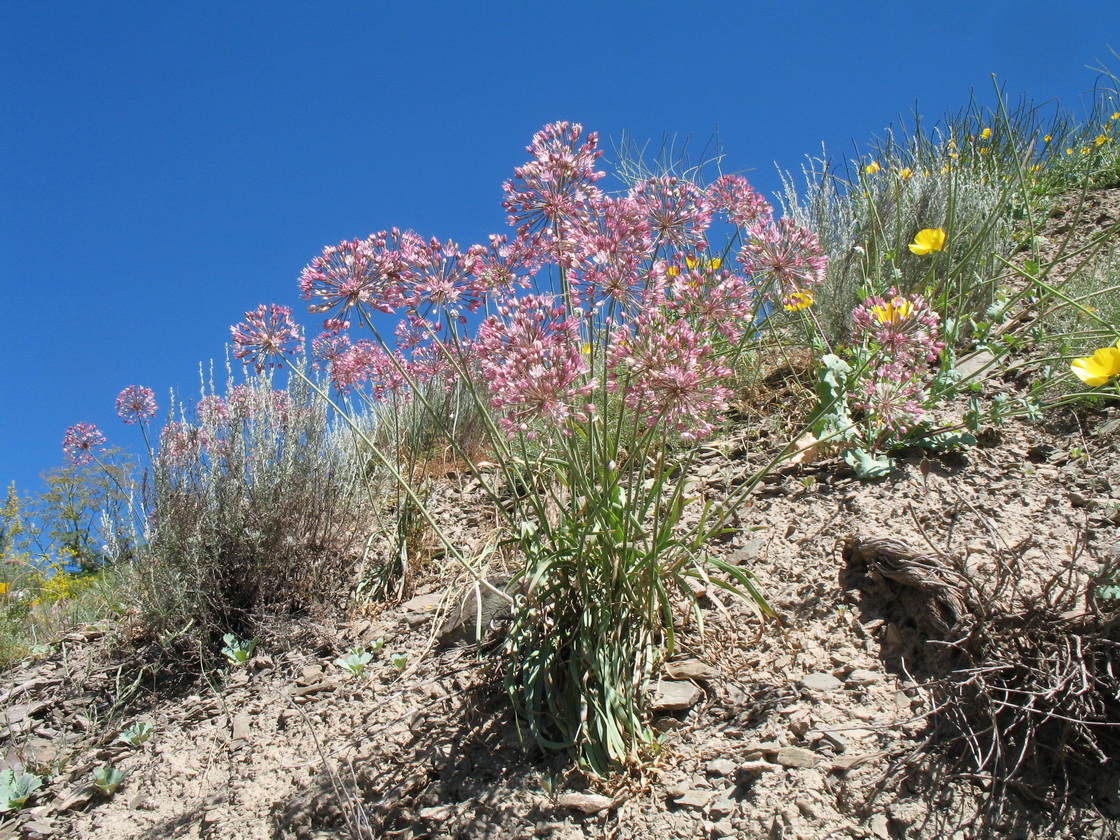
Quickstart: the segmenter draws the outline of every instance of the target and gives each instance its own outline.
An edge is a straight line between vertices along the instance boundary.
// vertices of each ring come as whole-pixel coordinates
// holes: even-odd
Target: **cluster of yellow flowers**
[[[1074,374],[1090,387],[1096,387],[1104,384],[1120,374],[1120,340],[1117,345],[1099,349],[1090,357],[1083,357],[1075,359],[1072,363],[1071,368]]]

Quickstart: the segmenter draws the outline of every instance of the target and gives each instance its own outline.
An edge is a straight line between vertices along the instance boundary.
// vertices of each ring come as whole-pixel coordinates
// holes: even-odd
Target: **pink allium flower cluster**
[[[404,257],[398,249],[386,247],[391,233],[382,231],[364,240],[355,239],[324,248],[322,255],[314,258],[303,270],[299,279],[299,287],[304,300],[318,299],[308,308],[311,313],[322,313],[337,309],[336,319],[346,319],[352,309],[367,306],[375,310],[388,313],[404,302],[402,282],[405,271]]]
[[[895,365],[888,365],[877,369],[869,376],[860,381],[860,391],[852,395],[852,405],[874,417],[883,428],[899,435],[904,435],[925,417],[924,405],[925,390],[922,384]]]
[[[266,367],[280,366],[283,354],[294,354],[300,350],[302,343],[302,335],[300,329],[292,319],[290,308],[272,304],[245,313],[245,322],[230,328],[234,345],[233,355],[247,365],[253,362],[257,371],[262,372]]]
[[[407,264],[404,287],[406,303],[414,309],[419,307],[432,308],[447,313],[453,320],[466,321],[463,312],[475,312],[483,304],[479,295],[480,285],[470,271],[473,261],[465,257],[454,242],[441,243],[434,238],[425,244],[413,244],[404,254]]]
[[[95,425],[87,423],[77,423],[66,430],[62,444],[64,455],[69,462],[77,467],[90,462],[95,457],[94,450],[103,446],[106,441],[105,437]]]
[[[653,237],[658,245],[670,245],[678,249],[706,248],[706,232],[711,223],[712,209],[705,191],[690,182],[671,176],[664,176],[650,179],[634,186],[630,192],[630,197],[640,199],[645,207]]]
[[[334,386],[339,390],[345,392],[368,381],[374,398],[379,400],[402,393],[409,383],[405,373],[408,368],[408,362],[400,356],[393,358],[376,342],[371,340],[360,340],[342,354],[332,365],[331,376]]]
[[[853,311],[854,330],[853,338],[873,351],[875,364],[868,368],[852,398],[853,405],[873,416],[885,429],[903,435],[924,418],[925,382],[929,377],[928,364],[936,360],[944,345],[939,336],[939,317],[921,295],[902,296],[892,287],[885,298],[876,296],[870,297]]]
[[[476,290],[481,294],[498,295],[512,292],[515,287],[528,288],[531,283],[530,277],[540,268],[543,260],[542,255],[525,239],[519,237],[509,243],[507,236],[494,234],[489,236],[489,246],[475,245],[468,249],[466,258],[467,270],[473,275]]]
[[[521,238],[540,241],[546,250],[551,250],[563,234],[563,229],[570,221],[583,215],[586,204],[602,194],[593,184],[606,173],[594,170],[595,163],[602,153],[597,147],[597,134],[591,132],[581,144],[582,125],[557,122],[546,126],[535,134],[527,150],[533,159],[514,170],[514,178],[502,184],[506,197],[503,206],[509,214],[508,220]]]
[[[754,319],[755,288],[742,277],[723,270],[712,276],[698,268],[674,276],[671,285],[672,299],[677,302],[681,313],[696,323],[715,330],[733,343],[738,341]]]
[[[763,196],[753,189],[744,177],[737,175],[723,175],[708,188],[708,199],[714,209],[726,213],[729,221],[738,227],[743,228],[758,224],[768,224],[772,221],[773,209]]]
[[[661,266],[648,266],[654,250],[650,224],[645,202],[627,198],[612,198],[603,196],[589,203],[589,212],[581,227],[569,233],[573,286],[577,303],[592,303],[608,299],[625,304],[633,305]]]
[[[747,230],[747,239],[737,258],[748,274],[766,278],[773,287],[768,291],[785,305],[795,303],[795,295],[823,282],[827,261],[816,235],[789,219],[784,218],[775,223],[768,220],[751,225]]]
[[[577,323],[552,296],[529,295],[500,307],[498,315],[487,318],[479,328],[476,350],[481,374],[493,393],[492,405],[505,414],[498,422],[510,437],[524,432],[530,439],[536,434],[532,422],[542,419],[569,434],[565,426],[569,420],[585,422],[594,410],[587,399],[596,386],[584,357]]]
[[[650,428],[660,423],[678,433],[685,440],[699,440],[711,433],[713,426],[708,419],[714,414],[726,410],[731,391],[719,382],[732,372],[714,361],[711,345],[701,339],[685,320],[670,320],[663,309],[640,314],[630,326],[618,328],[612,333],[608,361],[608,387],[615,392],[621,392],[627,407],[639,414]]]
[[[133,385],[127,387],[121,391],[116,400],[117,413],[123,422],[128,425],[149,420],[154,417],[158,409],[154,397],[154,392],[150,389]]]
[[[939,339],[939,317],[922,295],[901,296],[893,286],[887,293],[887,299],[876,296],[870,297],[852,312],[855,340],[874,344],[891,362],[904,365],[935,361],[945,344]]]

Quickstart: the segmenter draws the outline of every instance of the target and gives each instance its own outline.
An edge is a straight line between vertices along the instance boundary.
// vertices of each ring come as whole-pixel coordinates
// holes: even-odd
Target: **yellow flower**
[[[8,583],[0,580],[0,594],[5,594],[8,590]]]
[[[1093,141],[1095,145],[1099,147],[1105,143],[1108,139],[1107,135],[1102,133],[1096,137]]]
[[[681,270],[679,266],[672,265],[668,267],[667,272],[668,275],[674,277],[679,275]]]
[[[864,169],[865,174],[871,175],[877,173],[881,168],[877,161],[872,160]]]
[[[1030,171],[1033,172],[1037,172],[1040,170],[1041,166],[1037,164],[1030,166]]]
[[[590,355],[592,348],[590,343],[583,343],[581,347],[581,353],[584,355]]]
[[[912,170],[905,167],[899,170],[899,177],[904,180],[911,178],[913,174]]]
[[[1116,120],[1120,119],[1120,111],[1116,111],[1118,112],[1113,113],[1110,117],[1111,120]]]
[[[785,299],[784,308],[788,311],[797,311],[810,307],[814,302],[814,297],[810,292],[799,291],[791,294]]]
[[[984,155],[988,154],[990,152],[990,148],[988,147],[982,147],[978,150],[980,155]]]
[[[1090,387],[1102,385],[1120,373],[1120,348],[1114,346],[1099,349],[1090,357],[1077,358],[1072,363],[1071,368],[1074,374]]]
[[[937,229],[923,229],[916,234],[913,243],[909,244],[909,248],[914,254],[923,255],[928,255],[935,251],[941,251],[945,245],[946,237],[945,232],[939,228]]]
[[[1046,143],[1050,143],[1052,139],[1052,135],[1046,134],[1043,139],[1045,144]]]
[[[948,174],[951,170],[950,166],[947,164],[943,166],[941,170],[941,174]]]
[[[722,263],[722,258],[714,258],[705,262],[705,268],[708,270],[714,271],[719,269]],[[686,257],[686,267],[691,270],[694,269],[701,264],[700,260],[690,257]]]
[[[983,139],[987,139],[991,137],[992,132],[990,128],[984,128],[979,136]]]
[[[874,318],[882,324],[899,323],[910,315],[913,310],[913,305],[908,299],[897,297],[889,302],[872,308],[871,313]]]

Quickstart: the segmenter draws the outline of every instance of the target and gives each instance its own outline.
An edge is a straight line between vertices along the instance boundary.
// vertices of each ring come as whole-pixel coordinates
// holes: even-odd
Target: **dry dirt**
[[[1091,412],[1058,412],[1039,424],[1013,421],[983,436],[978,446],[947,457],[906,455],[896,474],[880,484],[859,484],[835,457],[770,475],[738,513],[738,529],[716,552],[753,570],[780,619],[761,624],[742,605],[704,595],[705,637],[691,624],[657,688],[663,747],[643,773],[607,784],[593,783],[560,758],[523,746],[500,683],[498,651],[441,646],[433,639],[447,582],[429,579],[406,604],[367,609],[338,622],[291,619],[260,628],[261,645],[249,666],[209,672],[201,679],[168,666],[141,671],[143,652],[128,649],[112,627],[74,632],[52,655],[0,676],[0,743],[7,766],[57,769],[31,807],[0,822],[0,838],[350,838],[346,818],[363,820],[369,837],[496,838],[837,838],[1120,837],[1120,774],[1106,761],[1094,779],[1075,778],[1058,811],[1036,798],[1053,767],[1037,767],[993,810],[997,786],[955,763],[966,742],[952,749],[936,681],[961,665],[942,642],[965,630],[930,617],[921,589],[893,587],[851,548],[890,537],[976,585],[958,588],[974,599],[985,591],[1012,612],[1032,599],[1069,588],[1083,611],[1091,574],[1120,555],[1120,410],[1112,406]],[[693,471],[697,493],[718,500],[752,464],[741,438],[729,437],[709,445]],[[446,515],[481,521],[478,491],[466,477],[451,477],[434,500]],[[339,654],[379,638],[386,646],[361,680],[333,663]],[[90,787],[91,770],[108,761],[126,773],[122,788],[109,798]],[[152,739],[136,749],[113,741],[120,727],[137,720],[154,724]],[[1093,220],[1120,218],[1114,189],[1097,196]],[[390,652],[408,655],[403,672],[389,663]],[[980,614],[994,604],[968,604]]]

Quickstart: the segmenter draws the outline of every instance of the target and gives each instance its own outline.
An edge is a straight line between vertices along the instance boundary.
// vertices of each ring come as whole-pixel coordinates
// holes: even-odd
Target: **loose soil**
[[[704,625],[683,619],[682,644],[652,690],[662,746],[640,773],[605,782],[589,779],[566,760],[523,744],[500,683],[500,636],[480,650],[451,644],[439,632],[460,591],[448,578],[419,579],[406,602],[341,611],[343,618],[288,617],[261,624],[258,654],[247,666],[197,675],[165,665],[127,640],[127,627],[86,628],[65,638],[57,652],[0,676],[0,743],[7,767],[54,772],[31,806],[0,823],[0,838],[343,838],[359,820],[367,837],[452,838],[836,838],[1120,837],[1120,777],[1113,760],[1095,761],[1095,777],[1057,777],[1062,752],[1049,744],[1009,789],[967,767],[968,749],[986,744],[982,730],[970,741],[946,723],[944,680],[966,666],[950,643],[991,610],[1019,616],[1049,598],[1059,623],[1090,620],[1092,577],[1105,563],[1120,561],[1120,409],[1107,405],[1097,411],[1056,411],[1042,423],[1012,421],[983,435],[978,446],[947,456],[904,453],[896,473],[880,484],[859,483],[835,456],[784,468],[770,475],[737,511],[735,531],[714,553],[752,569],[779,619],[760,623],[746,607],[714,591],[700,593]],[[730,433],[706,446],[693,468],[694,516],[704,499],[721,500],[761,461],[756,443]],[[438,513],[471,541],[487,520],[482,494],[470,476],[450,473],[433,498]],[[380,638],[386,646],[359,679],[333,663],[340,654]],[[1093,193],[1085,218],[1098,227],[1120,218],[1120,190]],[[92,769],[109,761],[127,775],[111,798],[90,786]],[[152,739],[136,749],[113,740],[133,720],[154,725]],[[906,570],[872,548],[893,545],[923,559]],[[390,664],[390,652],[408,656],[403,671]],[[1120,644],[1120,633],[1105,622],[1102,635]]]

